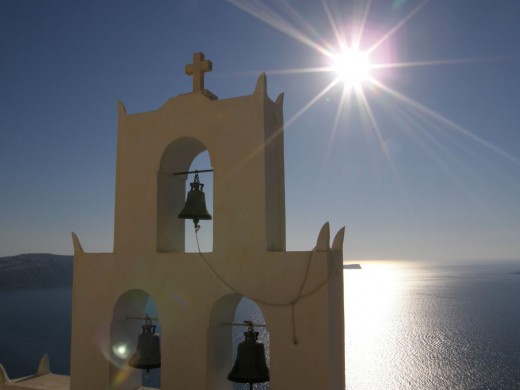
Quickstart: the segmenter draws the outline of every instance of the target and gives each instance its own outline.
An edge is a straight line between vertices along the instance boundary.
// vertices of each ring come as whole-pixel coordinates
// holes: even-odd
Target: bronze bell
[[[156,329],[156,325],[152,325],[151,319],[145,319],[145,325],[142,325],[142,332],[139,336],[136,351],[130,359],[128,363],[131,367],[148,370],[161,367],[160,340],[159,334],[155,333]]]
[[[258,336],[259,333],[254,331],[252,322],[246,321],[249,325],[247,332],[244,332],[245,340],[239,344],[235,363],[227,378],[231,381],[241,383],[249,383],[251,389],[253,383],[260,383],[270,381],[269,370],[266,363],[264,344],[257,342]]]
[[[205,200],[205,195],[203,191],[204,184],[200,183],[198,172],[195,175],[194,181],[190,184],[191,188],[187,195],[186,203],[183,209],[178,216],[179,218],[186,219],[192,219],[197,228],[199,220],[211,220],[212,217],[207,210]]]

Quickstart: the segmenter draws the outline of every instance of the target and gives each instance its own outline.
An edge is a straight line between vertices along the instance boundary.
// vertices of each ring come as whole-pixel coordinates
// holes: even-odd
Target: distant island
[[[73,256],[49,254],[43,253],[32,253],[30,254],[23,254],[14,256],[0,257],[0,291],[20,289],[45,288],[68,287],[72,287],[73,261]],[[361,264],[344,264],[343,269],[355,270],[362,269]],[[520,271],[513,273],[520,274]]]
[[[515,271],[517,272],[513,272],[510,274],[520,275],[520,271]]]
[[[343,267],[343,269],[362,269],[361,265],[359,264],[344,264]]]
[[[23,254],[15,256],[0,257],[0,291],[19,289],[33,288],[72,287],[73,256],[58,255],[39,253]]]

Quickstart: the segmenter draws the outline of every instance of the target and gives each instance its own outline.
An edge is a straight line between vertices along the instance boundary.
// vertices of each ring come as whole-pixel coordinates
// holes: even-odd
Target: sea
[[[520,390],[520,260],[498,261],[386,261],[354,261],[361,265],[361,269],[344,269],[345,329],[345,364],[346,390],[384,390],[401,389]],[[71,294],[71,288],[0,291],[0,363],[5,367],[10,379],[34,373],[43,354],[48,352],[52,371],[61,374],[70,374]],[[243,300],[237,309],[236,322],[251,318],[257,323],[264,320],[254,302]],[[150,371],[143,380],[147,386],[160,387],[160,369]],[[261,341],[265,344],[269,363],[269,339],[267,330],[259,328]],[[243,337],[241,326],[234,330],[234,350]],[[269,388],[268,384],[256,384],[253,389],[264,390]],[[234,390],[248,389],[248,385],[236,384]]]

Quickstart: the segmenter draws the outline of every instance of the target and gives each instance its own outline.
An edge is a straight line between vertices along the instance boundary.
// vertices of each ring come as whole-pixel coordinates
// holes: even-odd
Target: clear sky
[[[0,11],[0,256],[31,252],[72,253],[70,231],[78,233],[86,252],[112,251],[116,136],[116,100],[122,100],[130,114],[157,109],[171,97],[191,91],[191,79],[184,74],[184,65],[191,62],[193,52],[202,51],[213,63],[213,71],[206,76],[206,87],[222,99],[251,94],[260,71],[267,74],[269,96],[274,99],[284,91],[287,246],[290,250],[311,250],[322,224],[329,220],[333,234],[344,225],[347,229],[344,251],[346,259],[520,259],[520,1],[448,0],[375,0],[371,2],[338,0],[207,0],[137,1],[1,0]],[[322,69],[331,65],[330,52],[340,52],[340,42],[370,52],[371,70],[367,80],[351,90],[342,82],[333,83],[338,74]]]

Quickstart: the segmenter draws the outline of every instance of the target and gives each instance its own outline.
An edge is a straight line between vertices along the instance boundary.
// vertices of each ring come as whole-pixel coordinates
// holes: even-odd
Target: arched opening
[[[238,294],[229,294],[218,300],[213,307],[210,319],[210,325],[208,329],[208,389],[229,390],[235,390],[248,389],[248,385],[230,382],[227,377],[235,361],[238,345],[244,338],[243,334],[248,328],[244,326],[234,326],[229,324],[241,324],[246,320],[251,321],[255,324],[263,324],[267,325],[260,308],[255,302]],[[264,344],[267,362],[269,366],[270,356],[270,348],[268,327],[255,327],[255,331],[259,332],[258,340]],[[255,384],[255,390],[269,390],[269,383]]]
[[[255,324],[267,325],[265,319],[259,306],[253,301],[245,297],[243,297],[237,305],[234,317],[234,323],[244,323],[244,321],[251,321]],[[232,362],[235,362],[237,352],[239,343],[245,339],[243,333],[248,329],[245,327],[237,326],[233,326],[232,335]],[[270,366],[270,342],[267,327],[255,327],[255,331],[259,332],[258,341],[264,344],[266,359],[268,367]],[[248,384],[233,383],[233,390],[245,390],[250,388]],[[269,382],[264,383],[257,383],[254,387],[255,390],[269,390]]]
[[[110,346],[107,357],[110,362],[110,388],[114,390],[131,390],[145,386],[148,388],[160,388],[160,368],[154,369],[149,371],[137,369],[129,366],[128,362],[135,352],[139,336],[141,334],[145,316],[149,316],[156,327],[156,332],[160,334],[160,325],[159,318],[156,306],[149,294],[142,290],[134,289],[126,292],[119,298],[115,306],[110,329]]]
[[[197,238],[195,234],[194,224],[192,220],[185,220],[185,252],[198,252],[199,245],[201,252],[211,252],[213,249],[213,220],[208,220],[200,221],[199,224],[200,228],[197,234],[198,238],[198,247],[197,244]],[[204,185],[203,190],[205,194],[206,206],[209,214],[213,215],[213,172],[199,173],[200,181]],[[196,156],[189,168],[189,171],[211,169],[211,164],[208,151],[205,151]],[[190,189],[190,184],[193,180],[194,175],[190,175],[188,180],[186,180],[186,194]]]
[[[185,204],[187,190],[190,188],[189,184],[195,179],[193,174],[176,175],[176,173],[194,170],[211,169],[210,156],[204,144],[192,137],[184,137],[174,141],[168,145],[162,156],[157,179],[157,252],[186,252],[186,242],[190,243],[189,250],[193,252],[197,252],[195,237],[191,235],[194,230],[193,222],[177,218]],[[203,221],[199,223],[202,227],[200,234],[203,238],[201,245],[201,251],[212,251],[213,236],[212,221]],[[213,208],[213,173],[200,174],[201,182],[205,185],[204,189],[208,211],[212,214]]]

